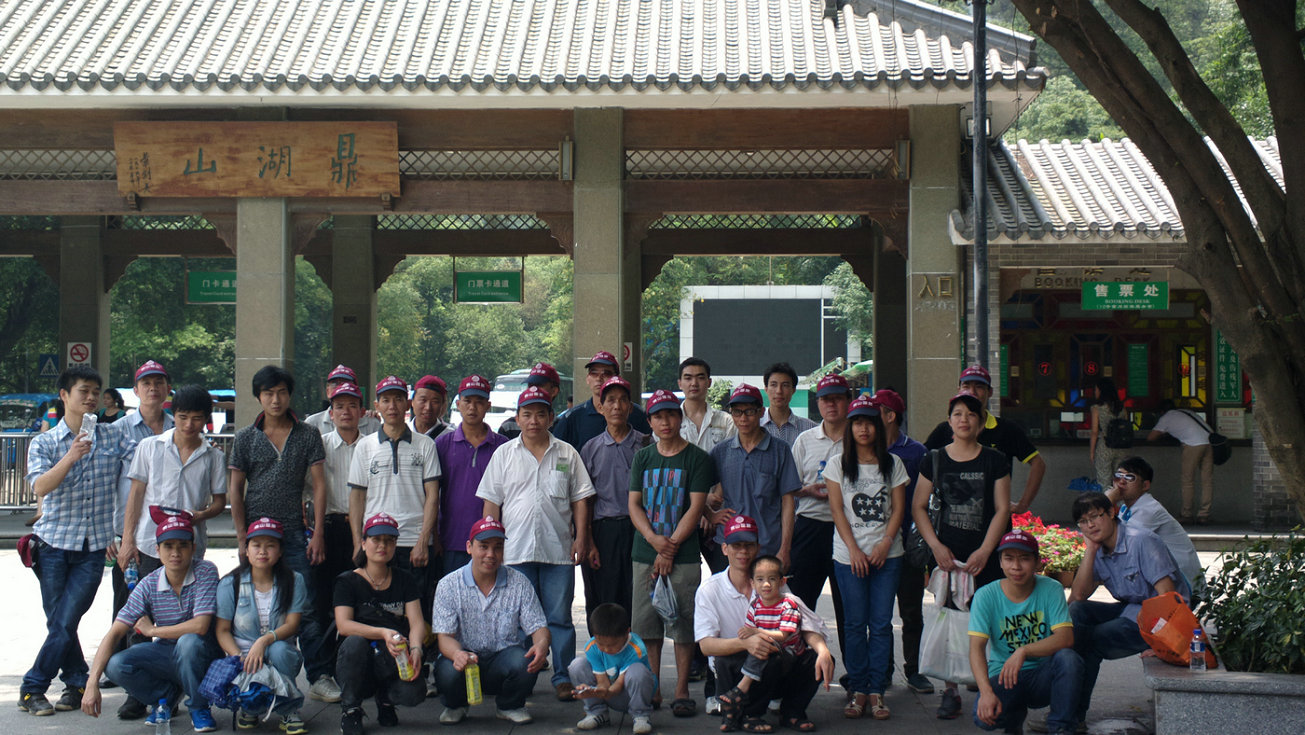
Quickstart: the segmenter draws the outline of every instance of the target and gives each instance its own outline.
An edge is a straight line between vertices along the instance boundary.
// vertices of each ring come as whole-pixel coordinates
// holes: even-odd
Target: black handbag
[[[904,542],[904,556],[906,564],[915,567],[924,569],[933,558],[933,552],[923,538],[917,524],[913,524],[910,532]],[[943,450],[930,450],[930,457],[932,465],[932,475],[933,489],[930,495],[927,510],[931,528],[937,533],[941,517],[941,499],[937,484],[939,469],[939,460],[938,453]]]

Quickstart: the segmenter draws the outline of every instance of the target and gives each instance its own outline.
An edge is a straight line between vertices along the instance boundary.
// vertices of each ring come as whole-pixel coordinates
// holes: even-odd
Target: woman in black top
[[[425,700],[426,686],[421,677],[422,647],[427,631],[420,604],[421,590],[413,576],[393,565],[398,529],[397,521],[382,512],[368,519],[364,526],[362,547],[355,559],[358,568],[337,576],[334,591],[335,621],[341,641],[338,649],[336,678],[340,685],[342,711],[341,728],[343,735],[363,735],[361,702],[369,696],[375,696],[378,724],[395,727],[398,723],[395,705],[416,706]],[[406,681],[399,676],[399,656],[404,656],[413,677]]]
[[[950,400],[948,422],[953,434],[952,442],[941,449],[933,450],[921,460],[919,477],[912,504],[913,518],[921,535],[932,551],[937,567],[945,571],[965,571],[975,576],[975,589],[1002,577],[998,556],[993,553],[1002,536],[1010,526],[1010,460],[999,451],[980,445],[976,439],[983,425],[982,403],[972,395],[963,392]],[[961,704],[955,682],[947,682],[937,714],[940,719],[953,719],[961,714]],[[940,510],[937,530],[931,525],[927,507],[936,486]]]

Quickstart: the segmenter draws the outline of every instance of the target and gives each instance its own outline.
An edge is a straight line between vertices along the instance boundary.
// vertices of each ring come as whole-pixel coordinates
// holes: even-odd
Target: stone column
[[[907,404],[917,434],[924,435],[945,415],[946,402],[955,392],[963,358],[961,320],[963,312],[959,253],[949,238],[946,215],[960,204],[960,134],[958,109],[952,106],[912,107],[910,125],[912,153],[908,226],[909,256],[906,263],[907,370],[909,377]]]
[[[597,350],[609,350],[621,360],[624,342],[632,343],[632,369],[622,369],[622,374],[640,391],[640,253],[638,247],[625,249],[623,179],[624,173],[623,112],[620,108],[576,109],[574,116],[575,148],[573,198],[574,245],[574,294],[573,361],[571,372],[575,379],[577,403],[587,399],[583,386],[584,365]]]
[[[334,324],[333,333],[333,364],[346,364],[357,372],[360,386],[366,391],[375,383],[376,345],[376,316],[377,294],[374,277],[373,242],[374,218],[370,216],[351,216],[339,215],[334,217],[333,243],[331,257]]]
[[[237,201],[235,229],[237,272],[236,339],[235,355],[236,427],[249,424],[261,410],[251,388],[252,376],[264,365],[277,364],[293,372],[295,263],[291,234],[290,217],[285,198],[242,198]],[[301,376],[312,381],[319,376]]]
[[[873,384],[876,389],[890,387],[906,398],[909,391],[908,368],[908,322],[906,260],[897,252],[885,252],[881,245],[876,245],[875,254],[873,299],[874,307],[874,369]]]
[[[84,343],[90,347],[89,364],[102,375],[105,389],[113,385],[109,372],[110,360],[110,337],[109,333],[110,301],[105,282],[101,242],[103,223],[101,217],[63,217],[61,221],[59,283],[60,302],[58,343],[56,349],[61,370],[70,366],[69,343]]]

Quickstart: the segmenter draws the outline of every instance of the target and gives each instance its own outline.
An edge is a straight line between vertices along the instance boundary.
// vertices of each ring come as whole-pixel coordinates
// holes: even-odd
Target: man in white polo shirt
[[[441,469],[434,441],[426,435],[414,432],[407,426],[408,386],[403,380],[389,375],[376,385],[376,405],[384,424],[379,432],[361,438],[354,451],[348,482],[350,489],[349,513],[356,554],[363,540],[363,518],[383,512],[397,520],[399,531],[395,560],[396,564],[417,578],[422,588],[423,615],[429,613],[431,596],[438,566],[430,563],[440,550],[436,533]]]
[[[541,602],[549,625],[554,672],[551,681],[560,702],[573,700],[573,689],[566,666],[575,658],[575,631],[570,608],[574,599],[574,566],[586,558],[590,548],[589,498],[596,493],[577,449],[547,432],[554,416],[550,397],[537,386],[529,386],[518,398],[517,420],[522,434],[503,445],[492,455],[476,494],[484,501],[482,516],[499,518],[513,533],[504,546],[505,562],[528,577]]]

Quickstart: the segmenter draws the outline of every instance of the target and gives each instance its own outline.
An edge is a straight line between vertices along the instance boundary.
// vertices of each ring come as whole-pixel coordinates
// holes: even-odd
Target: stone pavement
[[[149,732],[141,722],[122,722],[112,716],[124,696],[121,689],[105,690],[104,715],[96,721],[76,711],[38,718],[19,711],[15,705],[22,676],[29,666],[44,636],[38,586],[33,573],[21,566],[15,551],[3,550],[0,559],[0,621],[0,734],[58,732],[120,734]],[[894,714],[887,722],[845,720],[842,716],[843,691],[835,685],[828,693],[822,689],[808,712],[823,733],[904,732],[916,735],[948,735],[979,732],[968,716],[948,722],[934,718],[938,695],[918,696],[905,688],[899,668],[893,687],[886,693],[886,702]],[[1144,684],[1139,659],[1134,657],[1104,664],[1089,719],[1092,735],[1142,735],[1151,732],[1151,694]],[[467,732],[573,733],[582,713],[580,704],[555,702],[546,676],[541,676],[529,706],[536,722],[522,727],[493,719],[492,703],[476,707],[460,729]],[[438,699],[430,699],[415,709],[399,708],[400,727],[383,729],[375,724],[373,705],[366,705],[369,732],[408,735],[435,729],[441,708]],[[110,622],[111,597],[107,572],[92,609],[83,621],[81,638],[88,662]],[[656,733],[714,733],[719,720],[700,714],[692,718],[677,719],[664,709],[654,714],[653,722]],[[309,700],[302,713],[312,733],[339,733],[339,707]],[[215,548],[208,556],[224,573],[235,566],[235,551]],[[606,732],[627,734],[632,722],[617,718]],[[188,717],[183,714],[174,724],[174,733],[190,732]],[[818,611],[832,621],[830,596],[823,597]],[[229,712],[217,712],[217,720],[222,731],[232,726]],[[579,626],[584,624],[582,598],[573,611]],[[666,672],[663,691],[669,694],[674,667]],[[701,708],[701,683],[690,687]],[[266,723],[257,732],[276,733],[275,725]],[[57,682],[50,692],[52,702],[62,689]],[[974,695],[962,692],[967,707],[972,707]],[[1203,563],[1213,562],[1214,554],[1201,554]],[[587,638],[582,629],[577,636],[582,644]],[[577,590],[584,589],[577,577]]]

